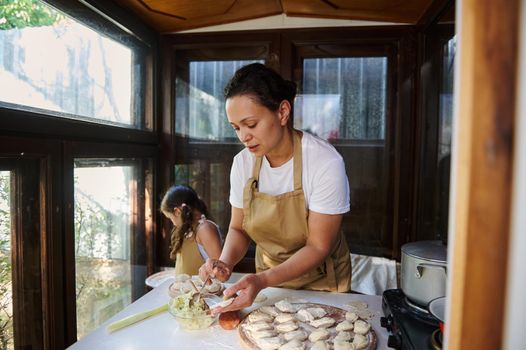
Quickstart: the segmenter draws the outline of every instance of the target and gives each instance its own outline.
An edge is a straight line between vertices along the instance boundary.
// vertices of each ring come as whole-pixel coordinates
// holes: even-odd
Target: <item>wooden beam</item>
[[[503,320],[510,223],[510,210],[513,156],[513,132],[515,114],[518,20],[520,0],[459,0],[457,19],[459,26],[459,77],[455,102],[458,106],[456,117],[453,159],[453,206],[452,210],[450,263],[452,274],[446,335],[447,349],[452,350],[487,349],[500,349],[503,337]]]

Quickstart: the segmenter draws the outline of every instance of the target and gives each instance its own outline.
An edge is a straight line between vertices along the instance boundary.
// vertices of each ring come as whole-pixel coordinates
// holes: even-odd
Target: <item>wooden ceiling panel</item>
[[[123,7],[132,11],[153,28],[162,33],[173,32],[252,19],[285,13],[287,16],[342,19],[351,20],[366,20],[416,24],[434,0],[112,0]]]
[[[434,0],[332,0],[282,0],[284,11],[288,16],[323,17],[328,18],[381,21],[400,23],[407,23],[412,24],[416,23],[421,16],[432,2]]]
[[[190,29],[241,21],[251,19],[275,15],[283,12],[281,5],[279,0],[266,0],[262,1],[246,0],[174,0],[170,1],[154,0],[114,0],[119,5],[132,11],[153,28],[162,33],[180,31]]]

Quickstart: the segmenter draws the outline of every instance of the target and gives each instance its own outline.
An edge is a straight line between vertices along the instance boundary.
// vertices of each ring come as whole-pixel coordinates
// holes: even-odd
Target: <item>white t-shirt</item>
[[[350,208],[349,184],[345,169],[343,158],[334,147],[325,140],[303,131],[302,144],[302,183],[306,205],[305,209],[324,214],[340,214],[348,212]],[[278,167],[272,169],[268,161],[264,156],[259,177],[259,191],[266,194],[275,195],[293,191],[293,159]],[[230,176],[230,204],[237,208],[243,208],[243,190],[248,180],[252,175],[253,167],[256,157],[245,148],[237,154],[234,158]]]

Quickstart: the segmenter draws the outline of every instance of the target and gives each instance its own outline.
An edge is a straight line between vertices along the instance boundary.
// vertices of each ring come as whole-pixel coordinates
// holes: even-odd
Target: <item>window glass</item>
[[[13,328],[12,288],[11,238],[11,215],[10,192],[10,171],[0,171],[0,349],[14,349]]]
[[[437,163],[437,172],[435,188],[435,221],[436,231],[443,239],[447,239],[448,225],[449,201],[451,150],[452,133],[453,101],[454,73],[454,61],[455,59],[457,40],[455,35],[442,46],[442,71],[441,84],[439,96],[438,134]]]
[[[176,133],[194,138],[217,141],[228,139],[238,140],[226,117],[223,92],[225,86],[236,70],[245,65],[255,62],[263,63],[263,60],[237,60],[235,61],[193,61],[189,62],[188,82],[178,77],[176,81]]]
[[[303,63],[303,76],[301,84],[301,93],[295,101],[294,114],[294,124],[296,128],[308,131],[332,143],[344,159],[351,192],[351,211],[344,215],[342,228],[354,253],[373,255],[380,255],[384,254],[382,242],[390,241],[386,228],[388,197],[389,166],[385,141],[387,101],[387,57],[335,57],[331,58],[304,58]]]
[[[35,1],[14,1],[0,7],[0,98],[0,105],[12,108],[26,109],[30,107],[51,111],[53,115],[127,127],[141,127],[139,119],[135,117],[141,111],[138,102],[133,100],[133,96],[140,96],[140,65],[134,64],[134,50],[103,35],[51,7],[43,2]]]
[[[387,57],[349,57],[347,58],[312,58],[304,59],[303,68],[303,79],[302,94],[298,95],[295,102],[295,115],[294,124],[296,128],[307,130],[325,139],[334,140],[384,140],[385,134]]]
[[[132,195],[130,191],[133,180],[133,166],[110,166],[103,163],[97,164],[77,159],[75,163],[74,177],[75,201],[75,247],[77,322],[77,335],[79,339],[131,303],[132,295],[131,287],[132,283],[130,253]]]

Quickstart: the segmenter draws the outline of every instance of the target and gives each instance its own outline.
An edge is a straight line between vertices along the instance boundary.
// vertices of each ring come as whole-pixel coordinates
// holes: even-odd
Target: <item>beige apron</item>
[[[195,238],[195,234],[192,234],[192,236],[184,238],[183,242],[179,250],[176,255],[175,273],[180,274],[184,273],[190,275],[197,275],[199,269],[201,265],[205,262],[200,253],[198,248],[198,244]]]
[[[305,207],[305,201],[302,186],[302,156],[301,137],[298,132],[294,130],[293,135],[294,154],[293,161],[294,191],[276,196],[258,192],[258,181],[263,157],[256,158],[252,176],[244,187],[243,202],[244,217],[243,222],[243,228],[256,244],[256,271],[260,272],[278,265],[286,260],[306,244],[308,233],[308,213]],[[349,290],[351,277],[350,255],[347,244],[343,235],[339,234],[331,253],[322,264],[304,275],[280,285],[287,288],[345,292]]]

